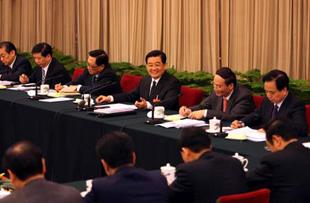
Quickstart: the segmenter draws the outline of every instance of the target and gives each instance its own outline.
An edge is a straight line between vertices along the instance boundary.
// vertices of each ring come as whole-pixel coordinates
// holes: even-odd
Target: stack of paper
[[[39,101],[42,102],[49,102],[47,103],[57,102],[68,101],[73,100],[73,98],[63,97],[59,97],[57,98],[40,99]]]
[[[94,110],[95,113],[104,114],[110,114],[117,113],[128,112],[136,110],[138,108],[134,105],[130,105],[118,103],[114,104],[104,105],[97,106],[94,108],[99,108]]]
[[[171,115],[166,115],[164,118],[164,120],[169,121],[177,121],[183,119],[184,119],[184,117],[178,114],[175,114]]]
[[[228,136],[225,138],[229,139],[244,140],[246,137],[246,139],[251,141],[258,142],[264,141],[266,140],[266,136],[265,133],[259,131],[254,129],[252,129],[248,127],[242,127],[244,128],[235,129],[228,132]]]
[[[205,126],[206,124],[205,122],[201,120],[188,119],[184,119],[182,120],[173,121],[159,124],[155,125],[157,126],[161,126],[167,128],[173,128],[171,127],[179,128],[192,127],[196,127]]]
[[[0,85],[7,86],[9,86],[17,83],[18,82],[12,81],[0,80]]]

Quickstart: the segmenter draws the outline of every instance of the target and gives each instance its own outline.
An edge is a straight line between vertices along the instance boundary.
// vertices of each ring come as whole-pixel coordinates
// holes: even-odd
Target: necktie
[[[45,75],[45,71],[42,67],[42,73],[41,84],[44,84],[45,83],[46,73]]]
[[[278,112],[278,106],[276,105],[274,105],[272,113],[272,119],[273,121],[276,117]]]
[[[155,92],[156,94],[156,84],[157,86],[156,81],[153,81],[152,86],[150,90],[149,99],[151,101],[156,97]]]
[[[94,75],[92,78],[92,84],[96,83],[97,81],[98,75]]]
[[[228,100],[225,98],[223,98],[223,112],[226,112],[228,105]]]

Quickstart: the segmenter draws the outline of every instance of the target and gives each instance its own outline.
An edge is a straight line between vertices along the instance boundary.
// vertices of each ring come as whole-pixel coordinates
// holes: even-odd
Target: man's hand
[[[59,83],[55,85],[55,90],[58,92],[62,90],[63,89],[63,85],[62,87],[61,83]]]
[[[27,75],[23,74],[19,76],[19,81],[23,84],[30,82],[29,81],[29,79]]]
[[[108,96],[100,95],[102,96],[98,96],[96,99],[96,103],[101,103],[105,102],[110,103],[111,101],[110,97]]]
[[[205,110],[200,110],[192,112],[191,113],[188,117],[192,119],[196,119],[199,120],[204,118],[204,116]]]
[[[231,128],[235,129],[238,128],[244,127],[244,123],[243,122],[238,120],[234,120],[231,124]]]
[[[143,98],[141,96],[140,101],[136,101],[135,104],[136,107],[140,109],[146,109],[147,107],[147,101]]]
[[[180,115],[185,117],[189,116],[192,112],[191,113],[191,109],[187,108],[186,106],[182,106],[181,108],[180,106],[179,113]]]

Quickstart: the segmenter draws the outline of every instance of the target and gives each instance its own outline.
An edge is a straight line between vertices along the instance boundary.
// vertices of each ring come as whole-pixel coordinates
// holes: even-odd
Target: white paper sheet
[[[73,98],[63,97],[60,97],[56,98],[51,98],[45,99],[41,99],[38,101],[52,103],[53,102],[57,102],[68,101],[73,100]]]
[[[115,104],[101,105],[94,106],[96,107],[94,108],[99,108],[94,110],[95,113],[107,114],[118,113],[133,111],[137,109],[138,108],[134,105],[130,105],[118,103]]]
[[[266,140],[266,135],[264,134],[266,133],[260,132],[257,130],[253,129],[249,127],[242,127],[244,128],[235,129],[228,132],[228,137],[238,137],[243,138],[245,136],[247,140],[253,141],[256,142],[261,142]]]
[[[176,121],[162,123],[160,124],[156,124],[156,126],[160,126],[166,128],[170,128],[174,127],[177,128],[194,127],[198,127],[207,125],[204,121],[200,120],[188,119],[185,119]]]

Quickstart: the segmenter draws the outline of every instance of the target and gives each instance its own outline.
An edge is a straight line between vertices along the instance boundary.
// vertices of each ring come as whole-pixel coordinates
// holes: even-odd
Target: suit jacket
[[[59,63],[56,58],[52,58],[52,60],[49,66],[48,70],[46,74],[45,80],[45,84],[49,84],[50,86],[50,88],[54,88],[55,84],[56,84],[60,83],[65,84],[70,81],[71,81],[71,77],[70,76],[66,70],[63,64]],[[33,73],[31,75],[29,79],[29,82],[37,83],[41,83],[42,79],[42,68],[37,66],[36,66]]]
[[[168,203],[168,186],[165,178],[157,171],[150,172],[140,169],[133,167],[121,167],[114,175],[96,179],[92,183],[91,189],[83,199],[88,203],[147,203]]]
[[[169,75],[166,71],[162,76],[158,82],[155,92],[155,95],[158,95],[158,99],[160,99],[160,105],[165,107],[167,109],[172,109],[177,110],[179,106],[178,103],[180,92],[180,84],[178,80],[173,76]],[[147,101],[152,102],[150,98],[149,98],[151,82],[152,82],[152,77],[148,76],[142,79],[139,85],[133,92],[129,93],[124,93],[113,95],[114,99],[114,102],[135,102],[135,101],[140,99],[140,97],[145,98]]]
[[[85,94],[90,93],[94,95],[108,95],[112,94],[119,93],[121,92],[121,88],[119,82],[119,80],[114,70],[110,67],[106,67],[98,75],[90,75],[87,69],[85,69],[85,70],[81,76],[75,81],[70,81],[72,82],[67,83],[67,85],[82,85],[79,91],[81,94]]]
[[[13,81],[19,82],[19,77],[21,74],[25,74],[28,76],[30,76],[32,68],[30,63],[25,57],[17,55],[14,63],[12,68],[3,64],[2,65],[0,69],[0,72],[1,76],[0,80],[4,80]]]
[[[289,92],[282,104],[276,116],[278,118],[285,117],[291,121],[291,125],[295,127],[298,132],[299,136],[307,136],[307,124],[305,114],[305,107],[303,103],[295,96],[290,92]],[[256,111],[241,119],[245,124],[247,126],[258,128],[264,127],[270,121],[272,117],[272,113],[274,105],[275,104],[271,103],[267,97],[265,97],[262,102],[261,106]]]
[[[260,165],[257,169],[247,175],[248,181],[249,186],[254,189],[266,187],[271,189],[271,196],[270,203],[305,203],[310,201],[310,150],[306,148],[301,144],[297,142],[291,143],[282,150],[271,154],[269,154],[262,158]]]
[[[15,191],[10,195],[2,199],[0,199],[0,203],[57,203],[82,203],[83,201],[78,191],[73,188],[55,183],[42,179],[37,179],[39,180],[34,180],[29,183],[23,188]]]
[[[222,195],[245,192],[247,191],[245,174],[240,161],[234,158],[216,153],[211,151],[205,153],[197,160],[179,165],[177,168],[175,181],[170,185],[170,202],[175,203],[214,203],[218,197]]]
[[[193,110],[208,109],[207,112],[207,119],[209,119],[215,117],[218,119],[220,119],[228,121],[238,120],[242,118],[248,114],[254,111],[255,107],[251,91],[246,88],[247,87],[237,85],[234,89],[234,90],[228,102],[228,104],[226,112],[223,112],[223,97],[220,97],[215,94],[215,92],[212,92],[212,94],[202,101],[199,105],[190,108]]]

